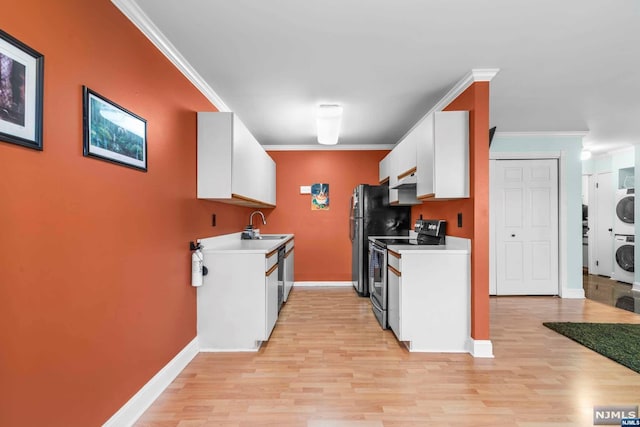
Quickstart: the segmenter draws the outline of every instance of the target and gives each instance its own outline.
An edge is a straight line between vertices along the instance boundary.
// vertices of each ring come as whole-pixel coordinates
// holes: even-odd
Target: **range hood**
[[[390,188],[393,189],[414,189],[416,188],[417,180],[416,173],[414,172],[410,174],[409,174],[398,180],[398,183]]]

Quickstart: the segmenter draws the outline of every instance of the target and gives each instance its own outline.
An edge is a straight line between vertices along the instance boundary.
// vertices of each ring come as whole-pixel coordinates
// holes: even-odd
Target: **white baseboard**
[[[103,427],[119,427],[132,426],[137,420],[180,373],[199,352],[198,338],[196,337],[182,350],[150,380],[103,425]]]
[[[480,358],[494,358],[493,351],[492,342],[489,340],[474,340],[473,338],[469,338],[468,345],[468,351],[473,357]]]
[[[296,287],[352,287],[353,283],[349,281],[348,282],[336,281],[328,281],[324,282],[318,281],[296,281],[293,286]]]
[[[561,298],[570,299],[584,299],[585,297],[584,289],[582,288],[577,289],[573,288],[569,289],[565,287],[562,291]]]

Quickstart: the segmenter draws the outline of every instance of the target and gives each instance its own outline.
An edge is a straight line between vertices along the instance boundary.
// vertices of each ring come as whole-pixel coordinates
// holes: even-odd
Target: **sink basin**
[[[277,235],[263,235],[258,239],[263,240],[278,240],[283,239],[287,236]]]

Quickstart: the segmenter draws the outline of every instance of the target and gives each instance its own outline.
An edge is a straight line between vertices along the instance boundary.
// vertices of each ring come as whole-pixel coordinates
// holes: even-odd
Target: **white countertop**
[[[294,237],[294,234],[263,234],[262,237],[275,236],[285,236],[280,239],[265,239],[241,240],[241,232],[237,233],[198,239],[202,246],[203,253],[214,253],[218,252],[231,253],[269,253],[281,246]]]
[[[445,245],[413,245],[409,244],[405,245],[400,244],[396,245],[388,245],[387,249],[391,250],[398,253],[432,253],[436,251],[440,252],[469,254],[471,251],[470,239],[449,236],[445,236]],[[405,238],[402,236],[370,236],[368,240],[381,239],[394,239]],[[416,240],[407,236],[406,236],[407,240]]]

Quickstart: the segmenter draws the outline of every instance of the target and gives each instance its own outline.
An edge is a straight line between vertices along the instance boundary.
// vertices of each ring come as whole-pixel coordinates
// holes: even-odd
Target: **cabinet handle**
[[[515,234],[511,234],[511,237],[516,237],[516,235]]]
[[[278,268],[278,264],[276,262],[267,272],[266,270],[265,276],[269,276]]]

